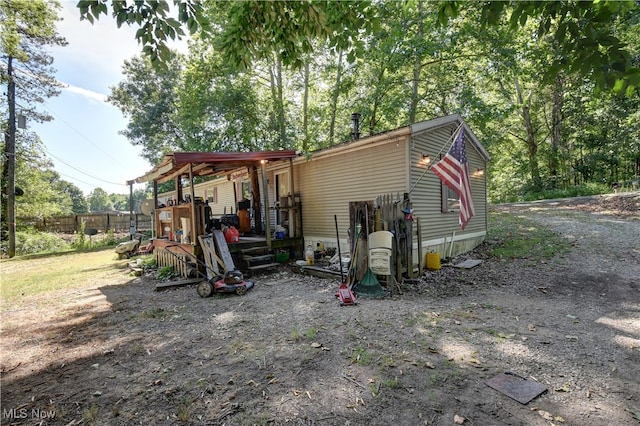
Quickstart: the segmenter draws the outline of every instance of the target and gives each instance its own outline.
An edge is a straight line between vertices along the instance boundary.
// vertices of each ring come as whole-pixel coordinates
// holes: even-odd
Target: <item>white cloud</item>
[[[102,102],[106,102],[107,98],[107,95],[100,93],[87,89],[64,83],[63,82],[64,86],[62,90],[83,96],[89,99],[96,100]]]

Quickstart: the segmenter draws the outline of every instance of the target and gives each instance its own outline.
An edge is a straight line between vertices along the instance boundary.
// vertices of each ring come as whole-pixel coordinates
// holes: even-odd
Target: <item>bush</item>
[[[23,255],[41,253],[59,252],[69,250],[70,248],[69,244],[63,239],[52,234],[40,232],[34,229],[29,229],[16,232],[16,255]]]

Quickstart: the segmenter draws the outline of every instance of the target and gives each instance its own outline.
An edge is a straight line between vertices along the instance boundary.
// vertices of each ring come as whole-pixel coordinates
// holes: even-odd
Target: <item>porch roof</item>
[[[237,152],[176,152],[165,155],[161,162],[146,174],[135,179],[136,183],[155,181],[159,183],[168,181],[182,175],[187,175],[191,172],[193,176],[203,176],[222,175],[235,169],[260,164],[261,160],[272,161],[295,158],[297,154],[295,150],[281,150],[277,151]]]

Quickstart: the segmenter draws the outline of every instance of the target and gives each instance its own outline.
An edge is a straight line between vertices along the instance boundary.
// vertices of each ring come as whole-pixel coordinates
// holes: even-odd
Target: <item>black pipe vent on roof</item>
[[[361,114],[359,113],[353,113],[351,114],[352,126],[352,133],[351,131],[352,140],[358,140],[360,137],[360,130],[359,132]]]

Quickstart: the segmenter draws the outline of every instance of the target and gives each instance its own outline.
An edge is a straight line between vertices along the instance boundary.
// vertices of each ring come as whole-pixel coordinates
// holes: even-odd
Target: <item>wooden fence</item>
[[[90,229],[94,229],[99,232],[106,232],[111,229],[117,232],[129,232],[132,220],[128,213],[105,213],[103,214],[84,214],[65,216],[61,216],[46,218],[18,218],[17,222],[19,226],[31,226],[42,232],[74,233],[80,231],[84,222],[85,233]],[[133,214],[133,222],[137,231],[148,231],[152,229],[151,222],[151,217],[141,214]]]

